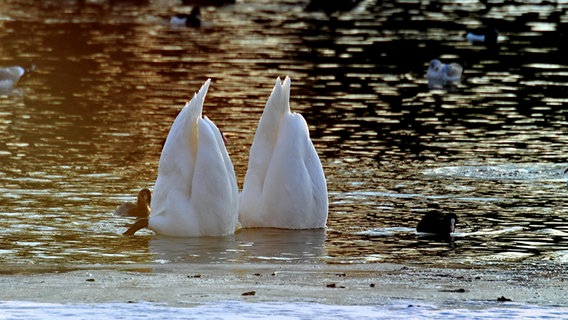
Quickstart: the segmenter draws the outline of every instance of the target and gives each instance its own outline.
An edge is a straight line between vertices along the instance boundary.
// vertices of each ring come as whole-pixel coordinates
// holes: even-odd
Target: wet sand
[[[169,264],[165,265],[150,265],[103,267],[95,266],[77,269],[7,266],[2,266],[0,301],[23,301],[69,303],[143,302],[164,303],[171,306],[190,306],[215,301],[240,300],[250,302],[308,302],[345,305],[376,305],[387,304],[399,299],[449,308],[495,306],[508,301],[546,306],[563,306],[568,300],[567,276],[562,267],[538,268],[523,267],[516,270],[461,268],[435,268],[386,264],[334,265],[262,264],[197,265],[192,264]]]

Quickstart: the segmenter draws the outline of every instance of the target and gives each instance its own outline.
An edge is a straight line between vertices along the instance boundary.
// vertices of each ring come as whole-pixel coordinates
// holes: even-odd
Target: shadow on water
[[[139,4],[129,1],[68,1],[63,9],[59,2],[0,1],[0,65],[35,64],[38,69],[9,93],[0,93],[0,196],[1,262],[114,264],[165,261],[202,262],[285,261],[339,263],[382,262],[423,263],[480,263],[539,261],[564,262],[568,251],[566,200],[566,93],[568,70],[565,60],[568,19],[565,2],[407,1],[361,1],[351,10],[306,10],[307,1],[274,2],[261,0],[203,9],[204,28],[171,28],[168,16],[192,9],[167,0]],[[242,230],[233,237],[218,239],[168,239],[144,234],[135,238],[120,236],[128,220],[110,215],[118,203],[132,200],[140,188],[153,186],[162,142],[177,112],[208,77],[214,79],[205,104],[205,113],[222,128],[232,143],[228,147],[241,187],[255,128],[276,76],[292,77],[291,109],[304,114],[326,173],[330,195],[330,215],[326,232]],[[460,223],[452,240],[423,238],[414,231],[421,215],[432,209],[457,213]],[[432,58],[464,65],[462,81],[455,87],[430,90],[424,75]],[[468,43],[462,36],[467,29],[492,25],[500,31],[497,46]]]

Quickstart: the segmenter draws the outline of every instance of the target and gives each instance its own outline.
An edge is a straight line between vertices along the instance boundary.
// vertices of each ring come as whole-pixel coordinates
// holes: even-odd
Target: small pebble
[[[373,284],[372,282],[370,285],[371,288],[374,288],[375,286],[374,282]]]

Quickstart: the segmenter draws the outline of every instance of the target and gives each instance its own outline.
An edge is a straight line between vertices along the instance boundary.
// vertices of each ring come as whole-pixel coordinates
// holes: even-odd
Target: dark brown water
[[[37,68],[12,90],[0,93],[0,264],[118,264],[164,262],[269,262],[350,263],[373,262],[486,264],[561,263],[568,262],[568,222],[566,177],[568,81],[567,1],[492,1],[490,8],[476,1],[364,1],[350,12],[305,11],[307,1],[240,1],[231,6],[202,8],[203,27],[199,29],[169,26],[170,15],[192,10],[173,1],[50,1],[0,0],[0,66],[33,64]],[[277,77],[292,77],[291,106],[306,118],[328,180],[330,211],[327,230],[303,231],[245,230],[227,238],[175,239],[156,237],[150,231],[130,238],[120,235],[130,221],[111,215],[118,203],[133,200],[140,188],[154,186],[162,143],[176,114],[208,77],[213,80],[203,110],[230,138],[229,150],[241,188],[256,124]],[[433,209],[456,213],[459,218],[458,231],[452,241],[427,239],[413,231],[422,214]],[[463,81],[455,88],[430,90],[424,76],[430,59],[460,62],[464,67]],[[464,30],[491,23],[501,31],[497,48],[465,42]]]

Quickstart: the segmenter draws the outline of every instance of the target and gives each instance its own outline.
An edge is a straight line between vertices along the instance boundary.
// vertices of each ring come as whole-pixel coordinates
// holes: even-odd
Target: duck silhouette
[[[419,222],[416,228],[417,232],[435,234],[437,235],[448,236],[452,233],[455,232],[455,228],[457,223],[457,216],[453,213],[444,214],[438,211],[432,211],[425,214]]]
[[[144,217],[148,217],[150,212],[150,206],[152,194],[148,188],[144,188],[139,191],[136,202],[125,202],[118,206],[114,212],[114,214],[118,216],[129,217],[138,217],[142,218]]]

